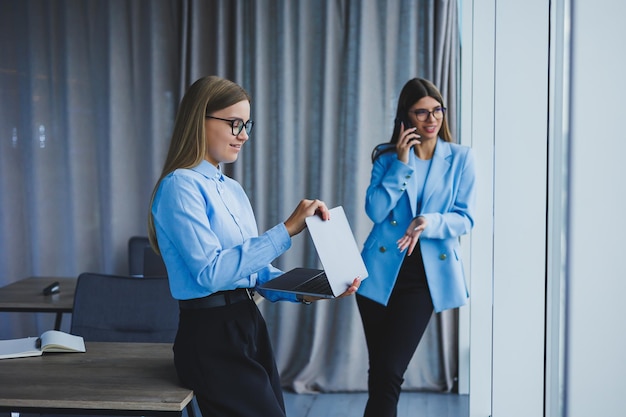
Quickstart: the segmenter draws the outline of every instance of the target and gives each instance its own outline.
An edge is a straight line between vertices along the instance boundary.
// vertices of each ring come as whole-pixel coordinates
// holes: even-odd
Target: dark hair
[[[372,163],[381,155],[395,150],[395,145],[399,139],[400,129],[400,123],[407,119],[409,110],[416,102],[425,97],[431,97],[438,101],[442,107],[445,107],[443,97],[435,85],[429,81],[421,78],[413,78],[406,83],[402,89],[398,100],[393,132],[390,141],[377,145],[372,152]],[[452,142],[452,138],[447,120],[444,114],[442,125],[438,134],[445,141]]]

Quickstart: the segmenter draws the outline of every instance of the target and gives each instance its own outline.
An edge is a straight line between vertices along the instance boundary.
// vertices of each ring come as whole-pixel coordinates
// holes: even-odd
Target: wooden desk
[[[71,313],[73,308],[74,296],[77,278],[59,277],[31,277],[13,283],[0,288],[0,312],[47,312],[56,313],[55,326],[56,331],[60,329],[61,322],[63,313]],[[56,281],[60,282],[60,292],[52,295],[43,295],[42,289]]]
[[[172,344],[163,343],[120,343],[86,342],[86,353],[45,353],[39,357],[0,360],[0,412],[46,413],[61,414],[86,414],[178,416],[193,397],[193,391],[179,386],[173,362]]]

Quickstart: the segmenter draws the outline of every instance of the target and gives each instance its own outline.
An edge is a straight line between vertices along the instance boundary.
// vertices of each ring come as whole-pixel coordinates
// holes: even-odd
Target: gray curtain
[[[431,79],[441,88],[452,116],[457,116],[459,55],[457,1],[313,0],[179,0],[0,0],[0,134],[0,286],[25,277],[43,275],[76,276],[82,272],[127,273],[127,240],[134,235],[145,235],[149,197],[166,152],[177,104],[190,82],[212,73],[240,82],[251,94],[255,129],[238,162],[224,168],[247,189],[261,232],[286,219],[301,198],[319,198],[345,208],[359,245],[363,242],[372,225],[364,213],[364,199],[371,169],[370,154],[375,145],[390,138],[397,97],[403,84],[415,75]],[[322,301],[310,306],[263,302],[259,305],[269,326],[284,385],[298,392],[366,390],[367,353],[354,297],[336,301]],[[405,389],[453,390],[457,370],[457,312],[435,314],[406,375]],[[0,339],[34,335],[52,326],[53,317],[1,312]],[[318,266],[317,258],[305,232],[295,238],[293,248],[274,263],[277,267]]]

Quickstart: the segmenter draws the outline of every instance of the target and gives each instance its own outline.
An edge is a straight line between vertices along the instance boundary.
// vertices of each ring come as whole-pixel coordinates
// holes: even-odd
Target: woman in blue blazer
[[[390,142],[377,146],[372,155],[373,165],[370,184],[366,193],[365,211],[375,224],[364,244],[362,255],[370,276],[363,281],[357,295],[357,302],[364,328],[369,356],[368,400],[364,416],[395,416],[404,374],[433,312],[462,306],[468,298],[459,245],[459,237],[469,232],[473,226],[473,209],[475,197],[475,169],[473,153],[470,148],[453,143],[447,121],[443,99],[437,88],[427,80],[416,78],[405,83],[398,101],[395,126]]]

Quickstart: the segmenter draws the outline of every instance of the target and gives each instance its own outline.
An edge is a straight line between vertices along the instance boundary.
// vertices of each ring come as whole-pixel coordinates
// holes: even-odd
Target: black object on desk
[[[55,330],[60,330],[61,321],[63,313],[71,313],[73,308],[74,296],[77,277],[47,277],[31,277],[21,280],[0,288],[0,312],[56,313]],[[44,296],[42,293],[42,287],[55,283],[59,282],[59,292],[50,296]]]
[[[49,295],[56,294],[60,292],[60,284],[57,280],[51,284],[47,286],[43,289],[43,294],[45,295]]]

